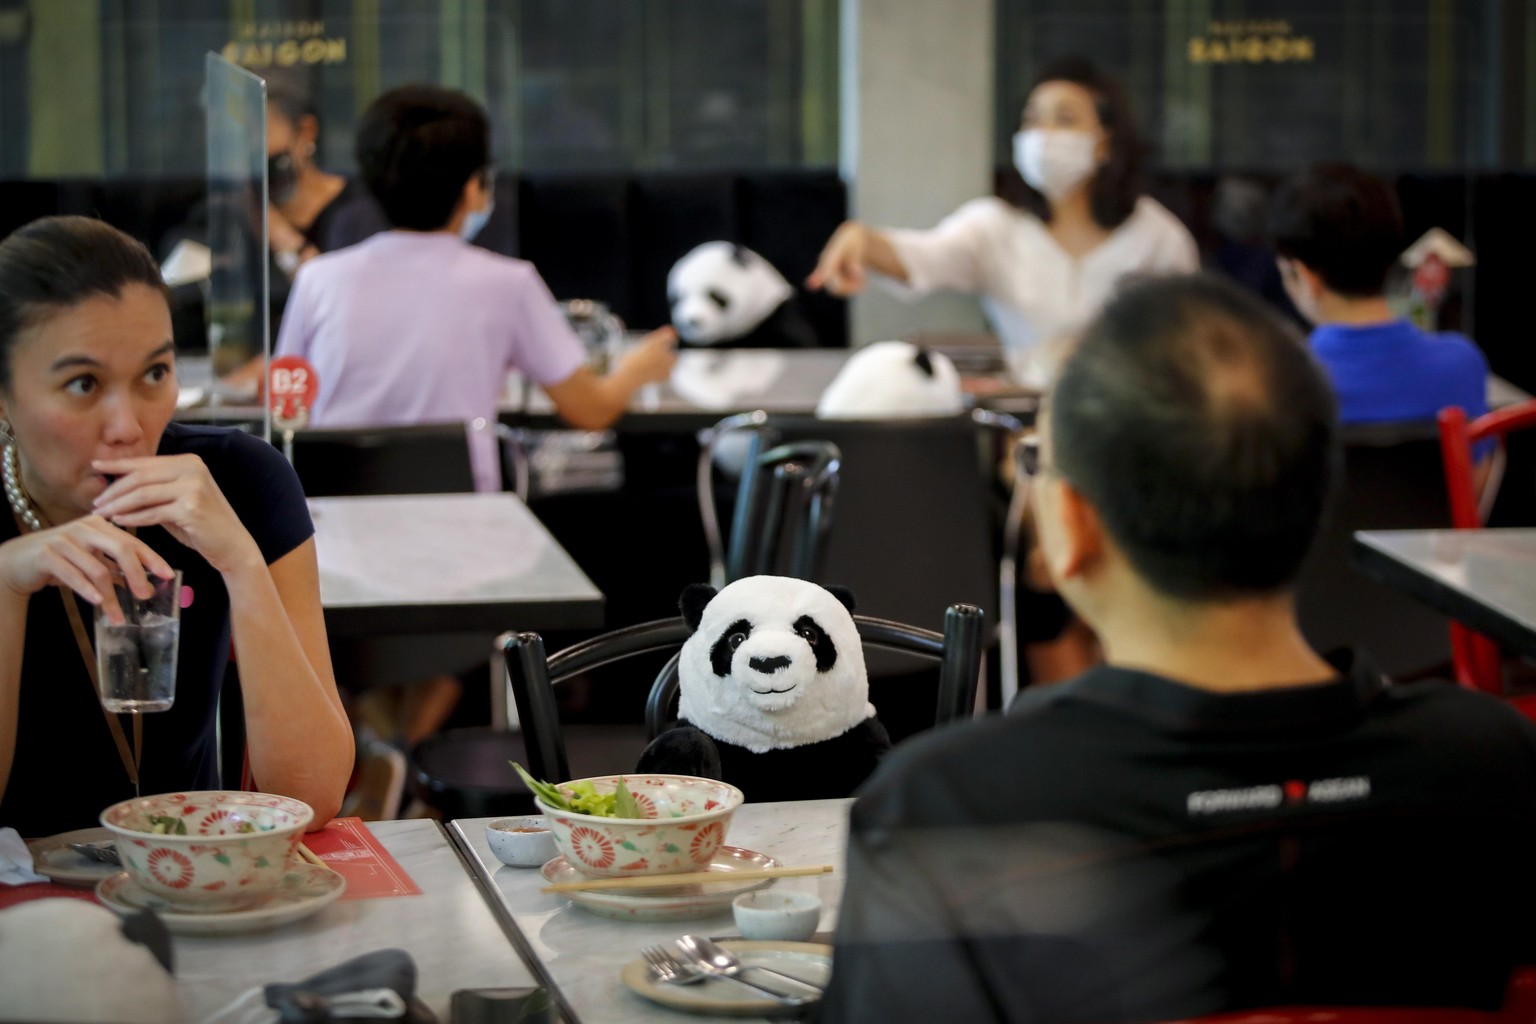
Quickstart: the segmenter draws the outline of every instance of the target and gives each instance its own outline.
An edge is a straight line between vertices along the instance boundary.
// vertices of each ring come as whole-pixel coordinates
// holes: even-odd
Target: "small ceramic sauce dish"
[[[505,864],[520,867],[539,867],[557,855],[555,840],[542,816],[535,815],[495,820],[487,825],[487,840],[493,854]]]
[[[769,941],[805,941],[817,931],[823,902],[813,894],[801,891],[769,889],[745,893],[737,897],[732,904],[734,920],[744,939]]]

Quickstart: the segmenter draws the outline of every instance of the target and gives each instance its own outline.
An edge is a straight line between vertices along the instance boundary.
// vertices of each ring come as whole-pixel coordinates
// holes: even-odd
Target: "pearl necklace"
[[[38,511],[23,487],[20,478],[16,444],[6,444],[3,460],[3,485],[10,507],[31,532],[43,530],[43,524]]]

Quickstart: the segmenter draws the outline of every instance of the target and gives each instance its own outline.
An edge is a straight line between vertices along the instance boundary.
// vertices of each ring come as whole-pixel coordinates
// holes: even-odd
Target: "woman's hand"
[[[212,478],[202,459],[193,454],[93,461],[92,467],[99,472],[116,478],[95,501],[96,513],[121,528],[161,526],[182,544],[197,552],[222,574],[253,565],[266,565],[259,549]]]
[[[868,232],[865,226],[856,221],[846,221],[834,232],[819,256],[817,265],[805,283],[812,289],[824,289],[834,295],[844,297],[857,294],[865,288],[867,281],[865,269],[867,260]]]
[[[144,599],[153,593],[147,574],[169,579],[175,573],[166,561],[141,541],[96,514],[76,519],[57,527],[20,536],[0,545],[0,586],[23,598],[52,585],[63,584],[101,610],[108,620],[119,625],[124,619],[113,588],[114,577],[120,574],[133,594]]]

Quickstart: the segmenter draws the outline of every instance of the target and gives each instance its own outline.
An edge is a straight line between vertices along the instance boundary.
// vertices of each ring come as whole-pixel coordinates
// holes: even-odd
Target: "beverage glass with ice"
[[[122,580],[114,581],[115,593],[126,622],[114,625],[100,612],[95,616],[95,636],[100,700],[107,711],[118,713],[141,713],[167,710],[174,703],[179,627],[181,572],[170,579],[148,577],[154,591],[148,599],[137,599]]]

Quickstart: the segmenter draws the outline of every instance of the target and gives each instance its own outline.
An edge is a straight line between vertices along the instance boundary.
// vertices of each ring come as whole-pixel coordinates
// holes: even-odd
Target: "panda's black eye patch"
[[[817,670],[821,672],[827,671],[835,665],[837,657],[836,646],[828,635],[812,617],[805,615],[796,620],[794,624],[795,632],[809,644],[815,657]]]
[[[734,622],[723,631],[711,649],[710,656],[712,670],[718,676],[723,678],[729,676],[731,672],[733,654],[750,635],[752,631],[752,625],[748,620],[742,619]]]
[[[707,297],[718,306],[722,310],[727,309],[730,305],[730,300],[729,296],[715,289],[712,289],[707,292]]]

